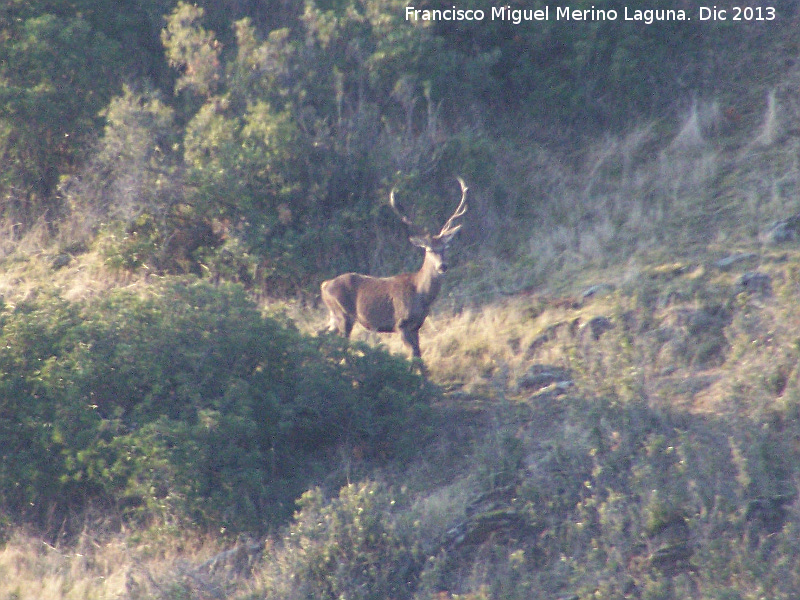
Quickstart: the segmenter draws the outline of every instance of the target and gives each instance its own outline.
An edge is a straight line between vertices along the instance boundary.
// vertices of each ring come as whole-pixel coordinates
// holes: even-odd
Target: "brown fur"
[[[321,296],[330,313],[329,329],[337,332],[348,338],[356,321],[368,330],[385,333],[396,332],[401,334],[404,343],[415,359],[421,357],[418,334],[441,287],[441,277],[447,269],[445,254],[447,246],[460,227],[453,225],[454,220],[466,211],[465,197],[467,188],[459,178],[462,190],[462,199],[456,211],[437,235],[414,236],[409,239],[414,245],[426,249],[425,258],[419,271],[381,278],[354,273],[347,273],[323,282],[321,286]],[[392,191],[391,200],[394,208],[394,195]],[[401,216],[404,222],[411,223]]]

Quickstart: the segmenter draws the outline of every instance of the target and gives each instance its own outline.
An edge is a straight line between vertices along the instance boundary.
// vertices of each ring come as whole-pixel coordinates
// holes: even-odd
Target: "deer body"
[[[356,321],[368,330],[385,333],[396,332],[401,334],[404,343],[414,357],[421,357],[418,336],[418,332],[441,288],[441,278],[447,269],[445,249],[461,225],[454,226],[452,222],[466,211],[465,197],[467,188],[459,178],[462,189],[462,199],[456,211],[437,236],[428,235],[409,237],[412,244],[425,249],[425,258],[419,272],[399,274],[391,277],[376,277],[355,273],[347,273],[321,283],[321,296],[330,313],[329,328],[348,338]],[[397,212],[393,191],[390,197],[392,206]],[[410,221],[401,215],[401,219],[410,226]]]

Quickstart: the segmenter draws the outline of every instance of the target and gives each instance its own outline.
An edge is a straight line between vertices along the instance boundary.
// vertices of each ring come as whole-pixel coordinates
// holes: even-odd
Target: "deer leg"
[[[330,281],[325,281],[321,287],[321,295],[322,299],[329,311],[329,317],[328,330],[332,332],[337,330],[344,338],[349,338],[355,321],[347,312],[336,297],[329,292]]]
[[[336,331],[345,338],[349,338],[355,322],[345,314],[331,310],[328,329],[332,332]]]
[[[402,339],[405,345],[412,353],[412,358],[421,358],[421,353],[419,345],[419,336],[418,329],[406,328],[402,328],[401,331]]]
[[[329,309],[329,314],[328,331],[331,332],[340,331],[339,323],[341,319],[338,319],[336,313],[331,309]]]
[[[344,324],[343,329],[340,330],[344,337],[349,338],[353,328],[354,324],[354,320],[349,317],[345,314],[344,320]]]

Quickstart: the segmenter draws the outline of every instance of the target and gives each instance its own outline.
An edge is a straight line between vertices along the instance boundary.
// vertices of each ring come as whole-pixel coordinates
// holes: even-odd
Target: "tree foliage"
[[[63,213],[57,187],[60,177],[76,173],[84,163],[103,124],[100,114],[114,95],[118,94],[123,80],[145,78],[160,84],[168,79],[168,70],[157,42],[162,16],[172,0],[149,0],[145,2],[124,2],[126,8],[95,0],[79,0],[67,3],[44,0],[9,0],[0,12],[0,157],[3,167],[0,177],[0,196],[3,200],[0,216],[28,225],[43,215],[55,225]]]
[[[10,39],[0,47],[0,155],[4,166],[0,179],[6,199],[6,216],[26,221],[46,210],[60,173],[70,170],[81,157],[83,146],[92,138],[98,113],[108,101],[114,90],[111,85],[99,86],[97,80],[108,82],[120,48],[101,33],[92,30],[86,21],[78,17],[63,22],[51,14],[28,18],[10,34]]]
[[[186,124],[185,157],[189,179],[196,188],[196,201],[207,213],[232,220],[249,249],[263,258],[266,275],[278,288],[303,286],[313,274],[348,268],[369,269],[370,261],[364,250],[374,245],[373,221],[391,169],[384,105],[390,104],[397,71],[384,67],[408,50],[399,44],[385,45],[385,35],[397,26],[397,8],[376,2],[365,7],[351,6],[342,13],[321,10],[309,3],[297,30],[275,30],[262,40],[248,18],[235,23],[236,52],[230,52],[221,77],[211,35],[199,24],[204,11],[181,4],[169,18],[164,38],[168,54],[182,69],[177,90],[185,89],[204,101]],[[330,248],[341,249],[332,261]]]
[[[308,1],[303,4],[149,0],[119,11],[95,0],[62,3],[15,1],[0,17],[4,43],[0,51],[0,151],[7,166],[0,175],[5,217],[28,225],[46,213],[52,221],[65,211],[93,213],[98,204],[114,209],[91,214],[92,225],[118,232],[120,266],[208,274],[221,278],[238,271],[238,281],[265,286],[271,293],[291,293],[316,286],[322,276],[353,269],[378,273],[400,269],[404,240],[384,205],[391,186],[412,195],[427,223],[439,222],[450,209],[447,193],[458,173],[484,191],[477,220],[487,223],[536,215],[535,206],[514,195],[496,171],[506,161],[503,140],[488,132],[535,128],[535,121],[565,132],[561,139],[627,126],[633,113],[649,118],[671,110],[688,97],[713,95],[726,73],[727,62],[714,58],[719,47],[744,57],[764,40],[757,23],[741,24],[734,37],[725,23],[705,23],[702,36],[693,22],[664,22],[649,26],[623,21],[625,6],[615,0],[573,3],[572,10],[617,11],[617,20],[522,22],[487,18],[479,22],[406,20],[406,4],[397,0]],[[179,260],[167,259],[184,231],[216,227],[215,243],[190,243],[178,250]],[[546,2],[503,4],[505,10],[542,10]],[[651,7],[695,11],[691,5],[658,1]],[[488,9],[478,0],[467,0],[458,7]],[[143,242],[139,219],[152,223]],[[729,77],[729,87],[750,93]]]

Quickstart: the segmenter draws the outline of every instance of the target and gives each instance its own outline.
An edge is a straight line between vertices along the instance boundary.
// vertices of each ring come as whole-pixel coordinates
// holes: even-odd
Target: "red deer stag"
[[[462,179],[458,178],[462,194],[460,204],[436,236],[426,233],[411,236],[409,240],[413,245],[425,249],[425,257],[421,268],[416,273],[404,273],[389,277],[375,277],[354,273],[347,273],[321,283],[321,296],[330,312],[330,331],[336,330],[345,337],[349,337],[355,322],[372,331],[401,333],[403,341],[415,358],[420,358],[419,330],[440,290],[442,275],[448,270],[445,255],[446,248],[462,225],[454,225],[455,220],[464,215],[467,209],[466,200],[467,187]],[[390,204],[403,222],[414,230],[413,222],[401,213],[396,204],[393,188],[390,194]]]

